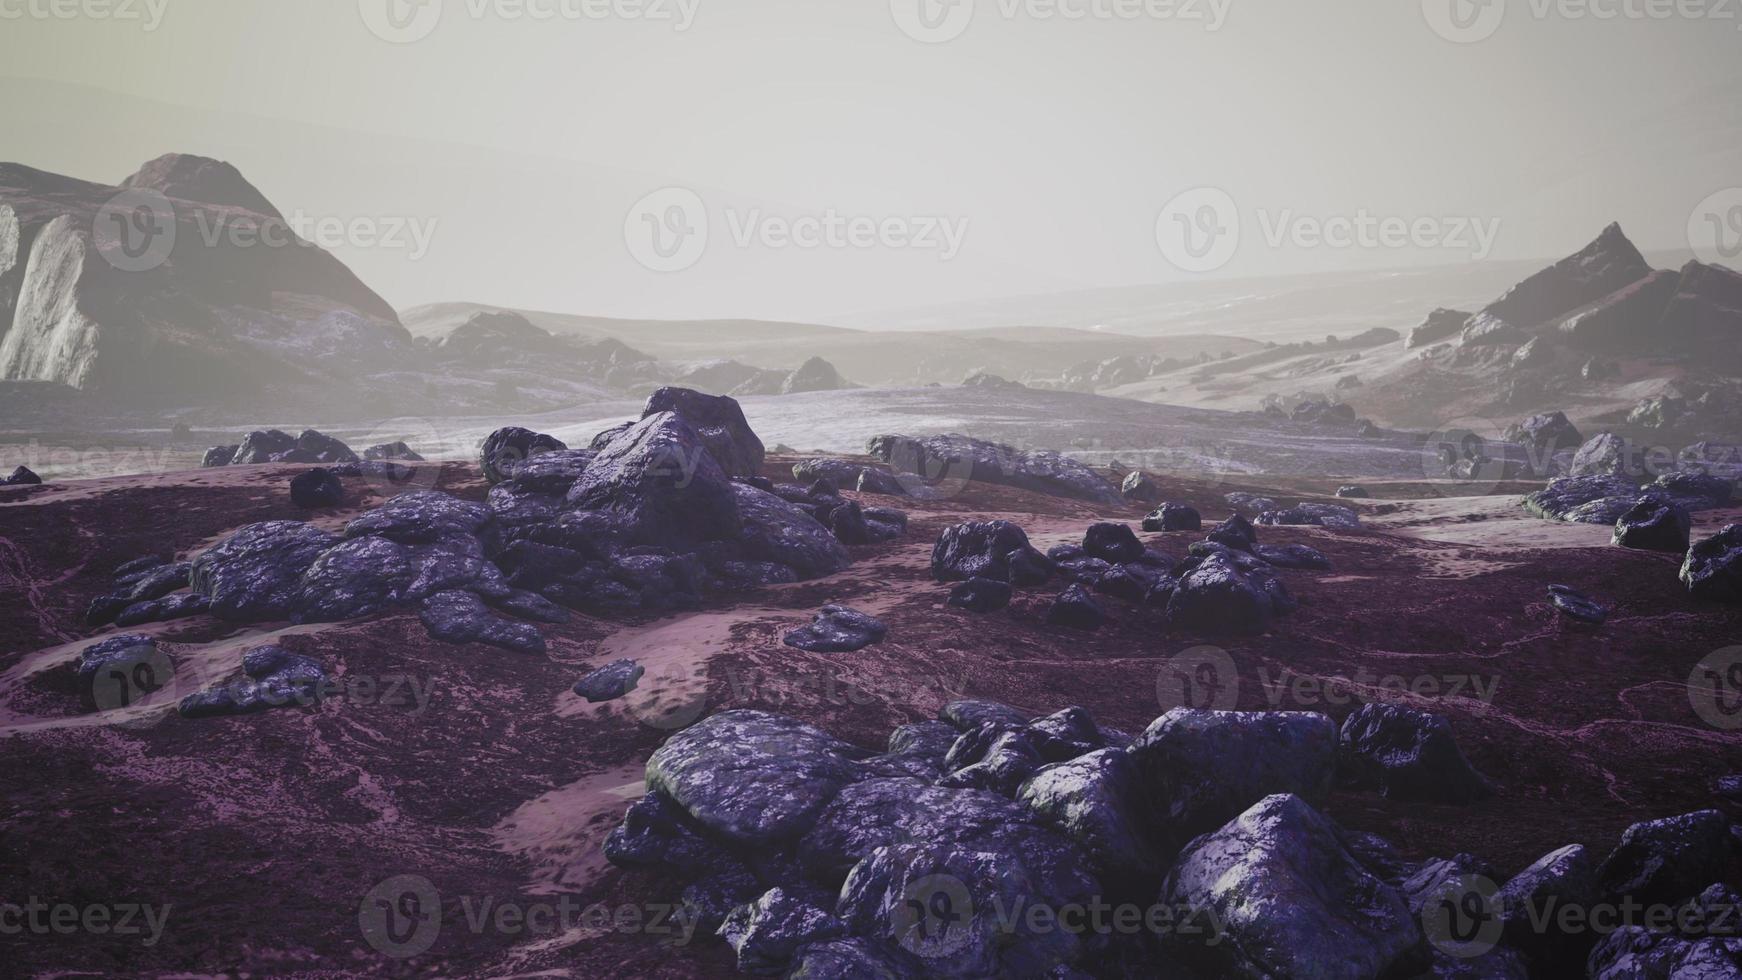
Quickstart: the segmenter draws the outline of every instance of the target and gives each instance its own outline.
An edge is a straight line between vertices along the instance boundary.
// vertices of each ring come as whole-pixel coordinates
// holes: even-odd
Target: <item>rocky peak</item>
[[[269,217],[282,218],[277,208],[230,163],[196,155],[171,153],[149,161],[119,185],[124,188],[156,190],[172,198],[219,206],[240,208]]]
[[[1522,281],[1472,318],[1463,333],[1463,343],[1521,343],[1524,332],[1609,296],[1651,274],[1652,269],[1618,224],[1610,224],[1598,237],[1580,251]]]

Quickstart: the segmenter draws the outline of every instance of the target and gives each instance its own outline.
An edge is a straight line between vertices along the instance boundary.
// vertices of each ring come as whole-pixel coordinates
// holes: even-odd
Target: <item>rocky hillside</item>
[[[393,309],[331,255],[297,237],[276,208],[231,165],[199,157],[172,154],[151,162],[115,186],[89,182],[13,164],[0,164],[0,380],[50,381],[135,403],[162,404],[260,399],[262,391],[301,385],[327,387],[394,364],[411,344]]]

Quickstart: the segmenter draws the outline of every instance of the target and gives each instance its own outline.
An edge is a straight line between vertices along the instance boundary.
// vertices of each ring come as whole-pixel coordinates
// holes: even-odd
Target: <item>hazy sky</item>
[[[146,158],[175,149],[233,161],[284,211],[346,225],[334,249],[396,306],[459,298],[604,315],[820,317],[948,301],[1144,282],[1564,254],[1619,219],[1643,248],[1683,248],[1701,202],[1742,182],[1742,4],[1731,0],[1660,19],[1661,0],[1518,1],[1486,7],[1460,0],[909,0],[121,0],[0,0],[0,157],[96,180],[118,181]]]

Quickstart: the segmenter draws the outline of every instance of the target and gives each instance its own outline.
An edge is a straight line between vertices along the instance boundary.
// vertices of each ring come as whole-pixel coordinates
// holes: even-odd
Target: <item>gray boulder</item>
[[[289,618],[302,592],[302,577],[321,554],[341,541],[338,537],[306,523],[290,521],[271,521],[244,526],[194,559],[190,572],[191,589],[211,599],[211,614],[227,620],[246,622]]]
[[[729,396],[717,396],[677,387],[665,387],[652,392],[644,408],[642,419],[670,411],[683,419],[697,434],[713,459],[728,476],[745,477],[760,477],[765,455],[764,445],[749,425],[738,402]]]
[[[1489,796],[1492,791],[1486,779],[1474,770],[1458,746],[1446,718],[1395,704],[1368,703],[1349,716],[1342,726],[1338,751],[1340,772],[1353,786],[1377,789],[1388,798],[1446,803],[1466,803]]]
[[[660,412],[643,418],[604,447],[567,494],[567,502],[576,509],[609,511],[628,517],[638,538],[652,544],[691,545],[704,541],[736,538],[741,528],[735,486],[707,448],[696,430],[674,412]]]
[[[823,606],[812,623],[788,632],[782,640],[786,645],[812,652],[838,653],[853,652],[882,641],[887,633],[887,627],[879,621],[863,613],[838,605]]]

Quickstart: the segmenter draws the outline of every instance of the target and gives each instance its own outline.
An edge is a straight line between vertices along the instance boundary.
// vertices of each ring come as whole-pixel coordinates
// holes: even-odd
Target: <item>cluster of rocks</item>
[[[305,463],[309,464],[354,462],[360,458],[343,441],[308,428],[296,437],[277,429],[251,431],[236,444],[216,446],[207,450],[202,462],[203,467],[267,463]]]
[[[153,622],[173,620],[206,613],[210,606],[210,597],[188,590],[191,582],[192,562],[172,561],[161,556],[144,556],[122,564],[112,571],[111,592],[95,597],[87,607],[84,618],[87,625],[94,627],[112,624],[127,627]]]
[[[275,645],[246,650],[241,657],[242,678],[184,697],[178,705],[178,713],[185,718],[219,717],[252,714],[275,708],[311,705],[319,701],[325,692],[329,676],[317,661]]]
[[[883,434],[868,440],[867,454],[888,464],[898,477],[911,477],[901,481],[913,496],[921,495],[920,489],[968,481],[1013,487],[1095,503],[1114,505],[1123,503],[1118,489],[1096,471],[1073,459],[1052,451],[1026,451],[961,435],[952,434],[917,438]]]
[[[1275,499],[1247,492],[1236,491],[1225,494],[1224,499],[1235,514],[1261,525],[1276,526],[1318,526],[1345,529],[1361,527],[1359,514],[1351,508],[1342,505],[1311,502],[1301,502],[1285,508]],[[1352,497],[1357,495],[1338,492],[1338,497]],[[1346,487],[1345,490],[1359,490],[1359,487]],[[1158,511],[1150,517],[1157,517],[1162,512]],[[1164,527],[1157,530],[1172,530]]]
[[[10,475],[0,480],[0,486],[28,486],[39,485],[43,482],[40,477],[26,466],[20,465],[14,469]]]
[[[345,620],[396,607],[414,607],[431,635],[450,642],[478,642],[523,652],[542,652],[545,642],[534,623],[566,620],[565,608],[663,610],[697,605],[704,593],[812,578],[836,572],[851,561],[843,543],[863,544],[898,536],[907,520],[900,511],[859,507],[821,480],[809,488],[775,487],[758,477],[764,451],[735,400],[663,388],[651,396],[643,417],[600,438],[598,449],[572,450],[548,436],[517,428],[498,430],[483,442],[480,463],[493,485],[484,504],[429,490],[409,491],[352,520],[338,533],[299,521],[271,521],[245,526],[187,563],[124,566],[115,593],[92,604],[91,622],[141,622],[201,611],[232,622]],[[332,486],[335,466],[312,489]]]
[[[901,725],[881,752],[858,748],[793,719],[745,709],[716,714],[671,737],[646,763],[647,792],[604,844],[609,861],[679,882],[687,912],[733,949],[741,972],[798,977],[1127,976],[1181,969],[1203,976],[1508,976],[1580,960],[1609,964],[1628,950],[1663,947],[1663,963],[1691,955],[1679,935],[1637,932],[1601,939],[1587,930],[1566,933],[1542,903],[1685,902],[1707,893],[1738,861],[1738,833],[1717,810],[1636,824],[1601,864],[1579,845],[1558,849],[1496,888],[1495,927],[1484,948],[1434,927],[1441,902],[1465,903],[1473,875],[1496,876],[1471,854],[1409,862],[1381,837],[1343,829],[1320,810],[1335,786],[1455,806],[1494,791],[1461,753],[1444,718],[1396,705],[1365,705],[1338,725],[1314,712],[1169,711],[1136,737],[1103,726],[1075,706],[1038,718],[1005,704],[967,700],[947,705],[937,720]],[[1095,905],[1168,912],[1135,928],[1060,929],[1058,918],[1025,915],[1033,905],[1058,913]]]
[[[1276,568],[1329,568],[1325,555],[1303,544],[1278,547],[1259,544],[1256,527],[1238,515],[1211,530],[1206,541],[1191,544],[1187,558],[1177,560],[1145,545],[1127,524],[1098,523],[1088,527],[1081,545],[1059,545],[1042,554],[1031,545],[1023,529],[1009,521],[969,522],[944,529],[933,549],[931,568],[936,581],[955,583],[946,604],[980,614],[1007,607],[1016,589],[1042,587],[1058,576],[1065,584],[1045,615],[1050,624],[1079,629],[1097,629],[1107,620],[1104,598],[1158,608],[1172,627],[1206,633],[1256,634],[1268,630],[1276,618],[1294,610],[1296,603],[1276,573]],[[1166,504],[1145,520],[1145,530],[1202,529],[1197,511],[1179,504]]]
[[[825,457],[804,460],[791,467],[794,478],[802,484],[810,485],[824,479],[836,487],[854,489],[861,493],[896,496],[907,496],[908,492],[899,479],[887,469],[866,465],[835,457]]]

